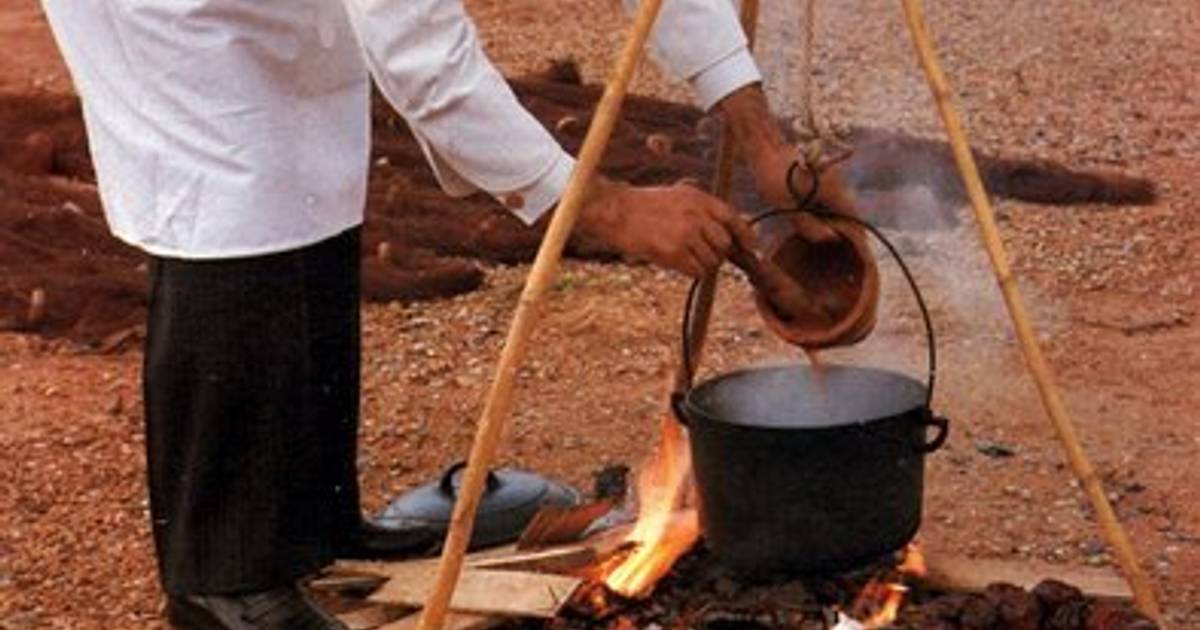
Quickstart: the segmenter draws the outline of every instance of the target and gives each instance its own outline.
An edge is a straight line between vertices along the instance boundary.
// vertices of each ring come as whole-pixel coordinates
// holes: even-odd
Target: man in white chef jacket
[[[482,50],[474,27],[458,0],[42,0],[80,95],[101,194],[112,233],[151,255],[151,282],[144,376],[150,500],[156,549],[171,622],[180,628],[343,628],[296,589],[296,580],[337,557],[383,555],[403,550],[412,542],[361,518],[355,468],[359,378],[359,229],[363,216],[369,152],[369,80],[373,80],[413,130],[446,193],[459,196],[483,189],[528,224],[550,212],[564,189],[574,161],[518,102]],[[668,0],[651,39],[657,58],[692,84],[701,106],[725,115],[766,199],[786,203],[785,172],[792,155],[771,120],[733,6],[725,0]],[[728,206],[688,185],[641,188],[600,179],[590,191],[576,228],[635,257],[695,276],[716,269],[735,240],[749,246],[752,234]]]

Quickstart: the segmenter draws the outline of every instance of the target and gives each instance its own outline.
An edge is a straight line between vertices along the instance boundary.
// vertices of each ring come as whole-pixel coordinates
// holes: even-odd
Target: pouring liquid
[[[828,391],[825,364],[821,358],[818,350],[810,348],[803,348],[802,350],[806,357],[811,367],[810,390],[809,394],[815,398],[822,406],[827,406],[829,393]]]

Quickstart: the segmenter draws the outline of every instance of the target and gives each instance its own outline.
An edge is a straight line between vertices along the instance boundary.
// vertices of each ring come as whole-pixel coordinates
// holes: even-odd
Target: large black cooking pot
[[[807,364],[747,369],[719,376],[691,388],[690,369],[673,400],[676,416],[688,426],[699,496],[702,528],[709,546],[720,561],[744,576],[766,576],[778,573],[816,573],[850,569],[903,546],[916,534],[921,518],[925,456],[945,443],[949,424],[930,410],[936,362],[932,325],[922,297],[909,270],[889,242],[871,226],[864,224],[894,256],[913,290],[924,320],[929,352],[928,383],[888,370],[836,365],[823,366],[818,373]],[[696,291],[692,291],[685,311],[683,364],[694,369],[691,333]]]

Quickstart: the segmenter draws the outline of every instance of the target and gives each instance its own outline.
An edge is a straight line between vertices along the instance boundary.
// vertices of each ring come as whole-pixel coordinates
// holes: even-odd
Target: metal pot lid
[[[534,515],[545,505],[574,505],[580,503],[581,495],[575,489],[536,473],[508,468],[489,471],[484,493],[478,506],[471,546],[476,547],[510,542],[518,538]],[[394,527],[425,527],[442,533],[448,528],[466,462],[458,462],[447,469],[438,481],[427,483],[399,497],[386,507],[379,517],[382,524]]]

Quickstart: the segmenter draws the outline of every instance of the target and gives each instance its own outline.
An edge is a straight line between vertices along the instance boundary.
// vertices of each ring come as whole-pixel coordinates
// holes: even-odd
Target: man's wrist
[[[577,223],[578,230],[582,235],[607,241],[613,230],[621,222],[620,213],[622,205],[618,198],[629,184],[609,179],[598,173],[593,176],[585,192]]]
[[[760,83],[755,83],[736,90],[718,102],[717,109],[724,120],[730,133],[739,147],[751,161],[759,161],[787,148],[787,144],[770,110]]]

